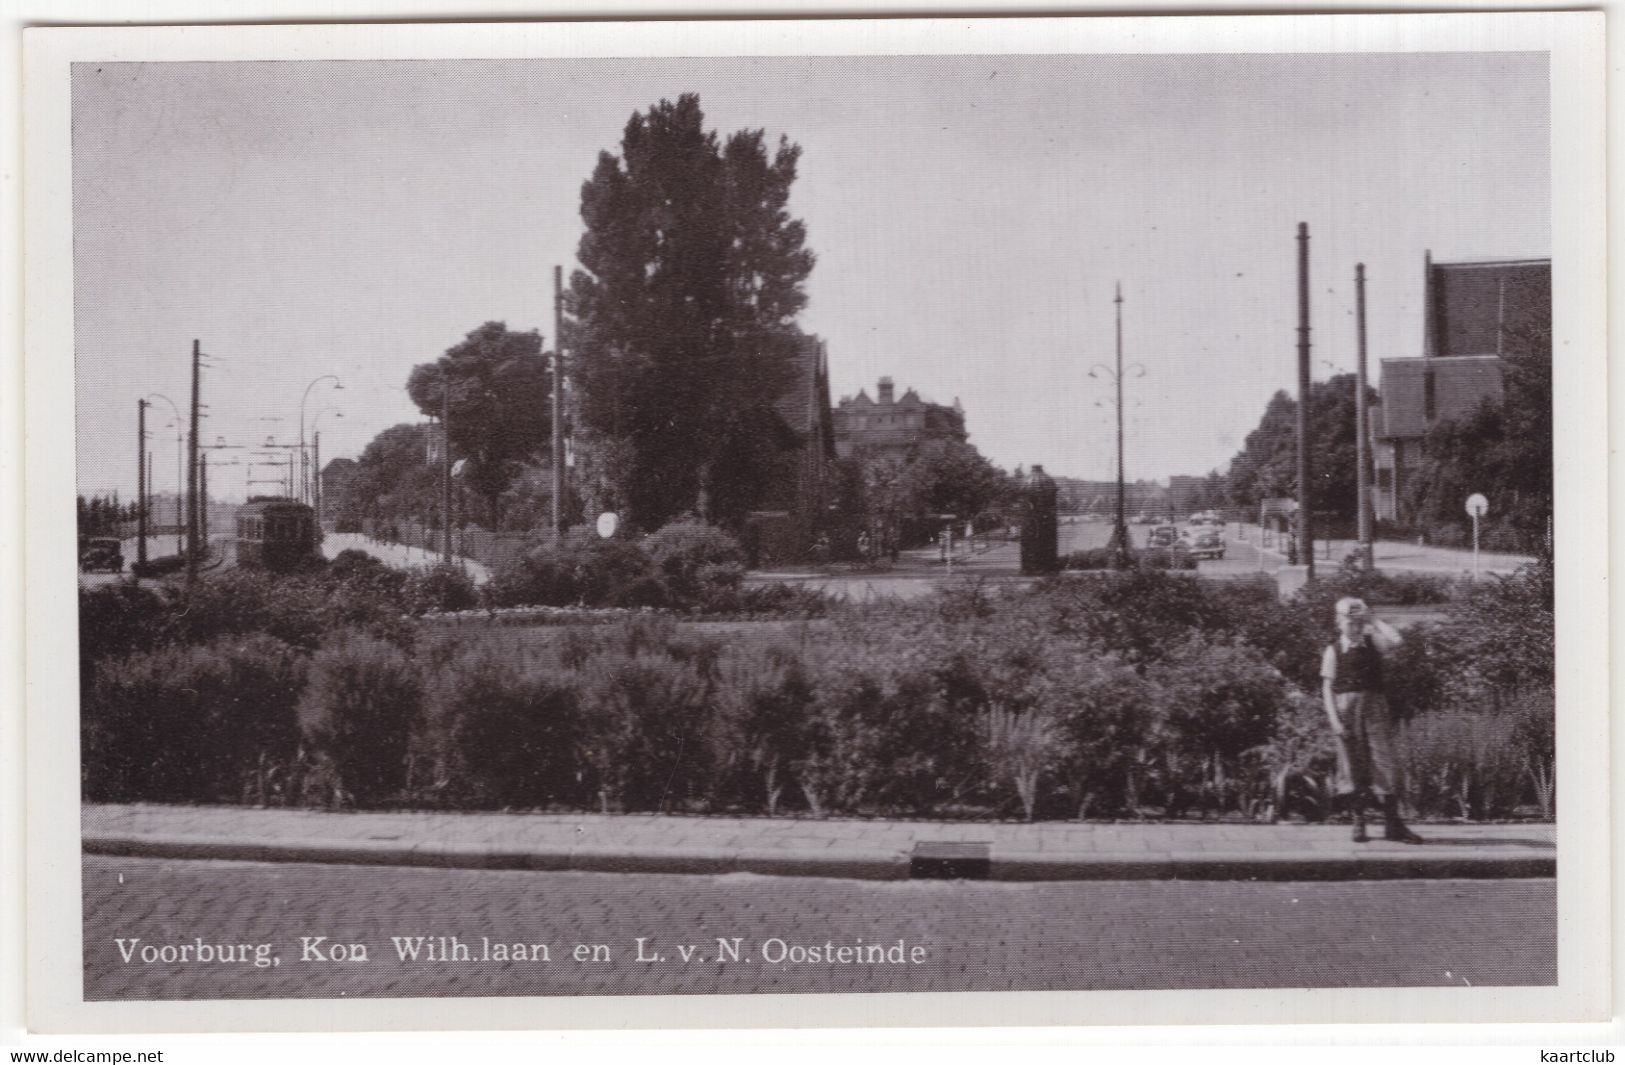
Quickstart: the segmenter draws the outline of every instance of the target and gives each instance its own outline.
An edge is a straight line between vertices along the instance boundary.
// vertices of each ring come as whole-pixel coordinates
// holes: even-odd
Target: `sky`
[[[786,136],[804,150],[790,205],[817,256],[800,325],[826,339],[835,400],[888,376],[932,401],[963,403],[971,441],[997,464],[1107,480],[1116,467],[1111,381],[1090,369],[1114,361],[1113,287],[1121,283],[1125,364],[1125,447],[1126,476],[1151,480],[1224,468],[1278,389],[1296,390],[1297,223],[1309,224],[1314,377],[1355,368],[1354,264],[1366,264],[1370,363],[1421,354],[1423,262],[1550,256],[1550,114],[1545,54],[1390,54],[151,63],[76,65],[72,79],[77,438],[80,492],[135,494],[135,402],[154,391],[186,405],[192,339],[204,350],[205,443],[289,443],[319,426],[323,459],[357,455],[381,429],[420,418],[403,389],[409,372],[490,319],[552,336],[552,266],[575,267],[581,184],[636,110],[697,91],[710,127]],[[176,481],[174,421],[162,401],[149,415],[158,492]],[[210,493],[240,499],[252,469],[237,449],[213,452]]]

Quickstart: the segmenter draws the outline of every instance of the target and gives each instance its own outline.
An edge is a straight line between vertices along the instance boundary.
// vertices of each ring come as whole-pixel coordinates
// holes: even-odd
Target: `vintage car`
[[[115,538],[91,538],[86,543],[79,556],[79,566],[81,571],[88,572],[104,571],[117,573],[122,572],[124,565],[121,542]]]
[[[1203,525],[1187,529],[1184,538],[1188,550],[1194,558],[1222,559],[1225,554],[1225,541],[1218,527],[1210,525]]]
[[[1147,540],[1147,547],[1171,549],[1177,545],[1180,539],[1179,533],[1176,527],[1172,525],[1161,525],[1150,530]]]

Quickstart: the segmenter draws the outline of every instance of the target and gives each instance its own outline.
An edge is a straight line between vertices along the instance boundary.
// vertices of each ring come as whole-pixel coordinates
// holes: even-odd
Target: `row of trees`
[[[575,498],[565,502],[577,515],[615,509],[635,528],[651,529],[701,508],[720,524],[736,527],[770,488],[778,454],[800,443],[773,408],[792,382],[791,358],[803,338],[794,321],[806,301],[802,285],[814,262],[802,225],[786,211],[800,149],[784,140],[770,153],[761,130],[737,132],[723,141],[705,125],[697,96],[687,95],[634,114],[624,130],[619,156],[604,152],[582,191],[583,235],[567,295],[564,346],[569,356]],[[429,419],[445,417],[459,487],[480,501],[479,522],[492,529],[534,527],[550,503],[551,484],[545,474],[552,432],[553,369],[541,335],[492,321],[479,326],[437,360],[414,366],[406,385],[412,400]],[[327,475],[339,483],[333,512],[340,522],[439,516],[438,472],[427,464],[434,429],[399,424],[381,433],[354,464],[332,463]]]
[[[1492,547],[1498,539],[1511,549],[1534,550],[1543,542],[1552,509],[1552,411],[1550,330],[1542,329],[1509,335],[1503,357],[1503,394],[1499,401],[1488,399],[1464,418],[1439,420],[1422,440],[1422,464],[1405,478],[1400,508],[1407,524],[1437,540],[1457,540],[1465,535],[1464,499],[1473,492],[1492,492],[1495,503],[1486,534]],[[1356,376],[1345,373],[1312,385],[1309,400],[1310,449],[1316,510],[1351,522],[1357,515]],[[1262,498],[1297,496],[1296,399],[1280,390],[1269,401],[1260,422],[1232,462],[1227,483],[1231,504],[1253,512]],[[1375,390],[1368,390],[1368,403],[1380,401]]]
[[[116,492],[110,496],[77,496],[77,527],[79,537],[121,536],[120,524],[138,519],[138,503],[121,503]]]
[[[1310,449],[1315,511],[1331,513],[1347,521],[1357,517],[1357,493],[1356,374],[1343,374],[1311,385],[1309,400]],[[1282,389],[1271,397],[1257,428],[1250,432],[1241,451],[1232,461],[1229,474],[1230,503],[1254,514],[1261,499],[1298,496],[1296,422],[1298,402]],[[1377,391],[1368,388],[1367,401],[1374,405],[1378,400]]]
[[[623,131],[619,155],[604,152],[581,192],[585,230],[564,303],[574,465],[565,513],[575,519],[613,509],[635,530],[651,530],[690,513],[735,531],[795,474],[785,454],[806,445],[777,409],[800,380],[794,361],[809,343],[796,324],[813,260],[803,225],[787,210],[801,149],[784,139],[770,148],[761,130],[743,130],[725,138],[706,128],[698,96],[685,95],[634,114]],[[487,321],[436,360],[413,367],[406,388],[422,414],[446,418],[458,497],[473,496],[480,514],[453,515],[454,525],[472,519],[492,530],[539,528],[551,504],[549,457],[553,367],[540,335]],[[834,505],[818,518],[828,536],[855,540],[861,530],[904,528],[928,515],[991,516],[1010,495],[1009,478],[963,441],[934,440],[903,464],[856,456],[831,470]],[[357,461],[337,460],[326,469],[334,517],[343,525],[414,518],[440,525],[440,472],[427,461],[439,431],[423,425],[397,425],[378,435]]]

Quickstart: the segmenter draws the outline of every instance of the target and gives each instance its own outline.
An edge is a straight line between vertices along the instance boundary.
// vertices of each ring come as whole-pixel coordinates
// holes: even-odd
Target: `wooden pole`
[[[198,339],[194,339],[192,353],[192,385],[189,423],[187,489],[188,497],[187,520],[187,571],[189,582],[196,579],[199,545],[198,540],[199,521],[197,492],[198,488],[199,456],[198,449],[200,369],[200,347]]]
[[[1356,266],[1357,323],[1358,343],[1356,413],[1357,453],[1357,510],[1361,565],[1368,572],[1374,567],[1374,541],[1370,497],[1369,467],[1371,459],[1369,452],[1369,427],[1367,361],[1367,333],[1365,271],[1364,263]]]
[[[147,504],[149,492],[148,463],[147,459],[145,413],[147,405],[145,398],[140,398],[138,402],[138,480],[137,525],[138,538],[137,553],[137,565],[144,564],[147,560]]]
[[[443,369],[442,376],[443,380],[441,418],[442,442],[442,554],[444,563],[450,564],[452,549],[451,516],[451,473],[449,427],[449,381]]]
[[[1311,459],[1309,451],[1310,349],[1308,226],[1300,221],[1298,229],[1298,380],[1299,392],[1296,422],[1297,438],[1298,508],[1297,512],[1298,554],[1306,566],[1306,581],[1313,581],[1315,577],[1313,548]]]
[[[551,439],[552,461],[552,523],[556,537],[562,538],[565,531],[566,519],[563,503],[565,476],[563,432],[564,407],[563,402],[563,391],[565,375],[562,335],[563,305],[562,266],[555,265],[553,273],[554,285],[554,356],[552,362],[552,426]]]

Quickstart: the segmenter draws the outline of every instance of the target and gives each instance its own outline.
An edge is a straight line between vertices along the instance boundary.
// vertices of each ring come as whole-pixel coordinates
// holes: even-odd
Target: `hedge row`
[[[1023,593],[970,582],[911,607],[849,608],[836,621],[724,644],[661,617],[524,632],[448,633],[407,646],[361,627],[328,629],[314,650],[274,633],[128,651],[94,667],[85,696],[86,793],[91,799],[441,805],[459,808],[549,807],[762,813],[1070,816],[1260,809],[1276,770],[1323,765],[1331,746],[1314,685],[1333,587],[1280,604],[1267,588],[1140,571],[1083,581],[1059,579]],[[1464,594],[1446,625],[1412,632],[1392,669],[1397,701],[1412,719],[1401,734],[1415,801],[1424,814],[1497,818],[1532,802],[1550,811],[1552,757],[1549,625],[1549,576],[1532,572]]]

